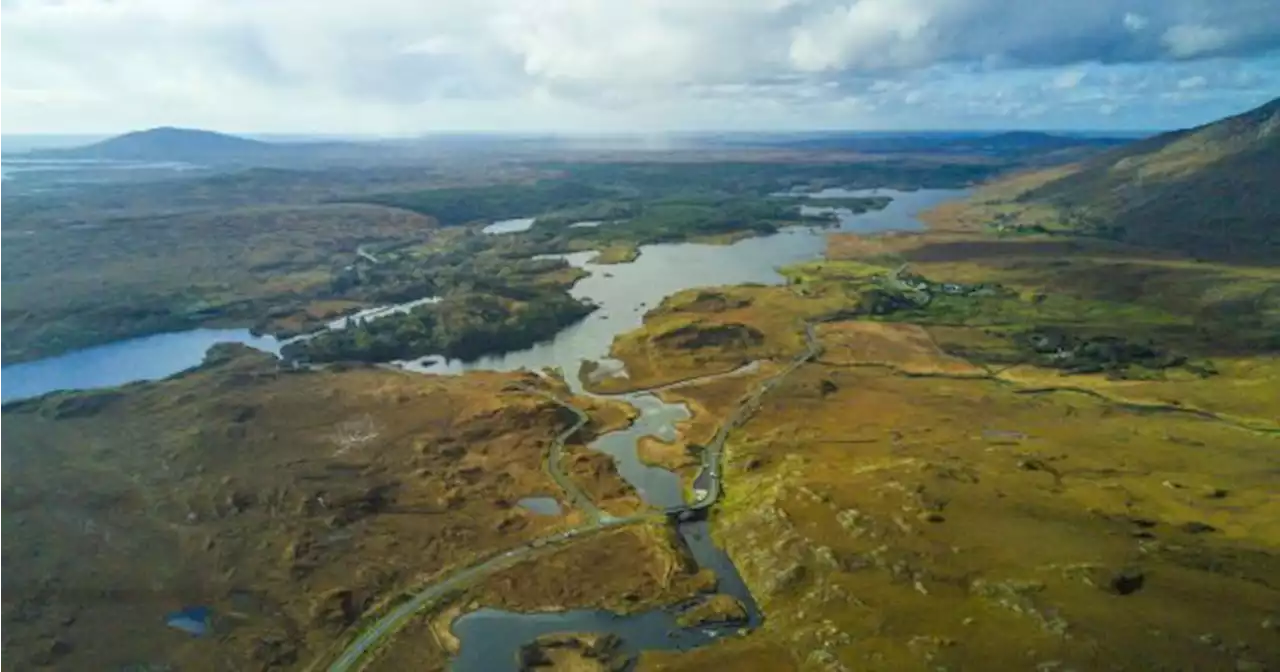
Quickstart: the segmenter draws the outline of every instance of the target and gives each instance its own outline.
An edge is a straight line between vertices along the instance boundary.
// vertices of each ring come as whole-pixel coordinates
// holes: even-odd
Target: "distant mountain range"
[[[1023,200],[1048,202],[1065,209],[1084,226],[1093,226],[1105,234],[1127,241],[1205,255],[1247,256],[1280,262],[1280,97],[1248,112],[1191,129],[1157,135],[1083,161],[1079,169],[1023,195]]]
[[[283,153],[295,152],[306,144],[274,144],[206,130],[161,127],[147,130],[132,132],[80,147],[34,150],[28,156],[43,158],[86,159],[129,161],[183,161],[197,163],[213,163],[267,158]]]

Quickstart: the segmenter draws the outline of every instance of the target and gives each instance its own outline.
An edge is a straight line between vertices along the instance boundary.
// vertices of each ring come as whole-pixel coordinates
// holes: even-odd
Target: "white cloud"
[[[1190,58],[1212,53],[1221,50],[1230,43],[1233,34],[1228,30],[1216,27],[1194,24],[1181,24],[1170,27],[1163,35],[1161,39],[1171,55],[1178,58]]]
[[[1280,0],[1094,0],[1052,4],[1011,0],[469,0],[458,2],[403,0],[318,1],[314,0],[16,0],[0,4],[6,67],[2,85],[6,130],[119,129],[164,123],[217,126],[229,129],[425,130],[436,128],[674,125],[699,127],[768,110],[761,122],[822,113],[851,124],[928,83],[915,80],[954,70],[978,72],[991,81],[1025,69],[1065,92],[1091,82],[1075,65],[1207,58],[1265,52],[1280,47]]]
[[[1123,17],[1122,22],[1125,28],[1132,32],[1138,32],[1144,30],[1150,22],[1144,15],[1131,12],[1126,12]]]
[[[1192,89],[1198,89],[1203,88],[1207,85],[1208,81],[1206,77],[1198,75],[1180,79],[1177,83],[1177,88],[1185,90]]]
[[[1057,75],[1051,82],[1051,87],[1057,89],[1074,89],[1084,80],[1086,73],[1082,70],[1067,70]]]

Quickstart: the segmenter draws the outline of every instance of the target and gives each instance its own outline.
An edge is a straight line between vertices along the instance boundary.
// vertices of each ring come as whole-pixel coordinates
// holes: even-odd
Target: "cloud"
[[[1280,0],[1094,0],[1051,4],[1013,0],[519,0],[317,2],[307,0],[16,0],[0,5],[3,28],[3,106],[11,128],[115,128],[167,123],[287,130],[301,126],[394,132],[457,127],[579,127],[583,124],[705,126],[755,115],[760,123],[804,123],[868,123],[943,77],[963,77],[982,96],[1027,72],[1063,97],[1091,82],[1083,65],[1120,68],[1139,63],[1158,71],[1223,58],[1229,67],[1265,57],[1280,48]],[[918,108],[940,96],[920,94],[908,104]]]
[[[1143,15],[1132,12],[1126,12],[1123,17],[1122,23],[1125,28],[1131,32],[1138,32],[1144,30],[1150,21]]]
[[[1051,82],[1051,87],[1057,89],[1074,89],[1084,80],[1086,73],[1081,70],[1067,70],[1058,74]]]
[[[1162,41],[1172,56],[1179,58],[1192,58],[1221,51],[1232,42],[1232,31],[1219,27],[1194,24],[1183,24],[1170,27],[1162,36]]]
[[[1177,87],[1184,90],[1189,89],[1197,89],[1205,87],[1208,81],[1204,76],[1197,75],[1181,79],[1177,83]]]

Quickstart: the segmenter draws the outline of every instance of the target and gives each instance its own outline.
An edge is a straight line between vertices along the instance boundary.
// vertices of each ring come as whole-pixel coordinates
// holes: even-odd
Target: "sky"
[[[996,129],[1156,130],[1194,125],[1250,108],[1280,95],[1280,0],[0,0],[0,117],[4,133],[111,133],[165,125],[254,133],[338,133],[394,136],[466,131],[609,133],[690,131]]]

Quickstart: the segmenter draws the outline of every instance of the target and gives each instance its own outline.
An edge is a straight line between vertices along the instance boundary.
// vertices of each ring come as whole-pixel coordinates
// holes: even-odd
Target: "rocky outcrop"
[[[727,594],[716,594],[708,597],[688,608],[679,615],[678,622],[682,627],[695,627],[714,624],[736,624],[745,623],[749,617],[745,608],[739,600]]]
[[[753,327],[738,323],[716,324],[695,323],[679,327],[656,336],[653,340],[655,344],[663,347],[681,349],[696,349],[712,347],[723,348],[746,348],[761,345],[764,341],[764,334]]]

